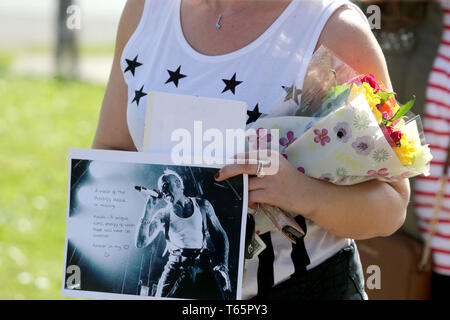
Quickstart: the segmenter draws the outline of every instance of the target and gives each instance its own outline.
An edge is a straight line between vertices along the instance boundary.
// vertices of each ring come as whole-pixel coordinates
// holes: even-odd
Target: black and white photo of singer
[[[169,297],[178,298],[182,297],[193,298],[191,288],[199,288],[196,284],[198,273],[209,272],[215,279],[220,293],[223,299],[230,299],[231,287],[228,270],[228,261],[229,243],[227,235],[216,215],[214,209],[208,200],[196,197],[187,197],[184,193],[184,183],[179,174],[172,170],[166,169],[163,175],[158,178],[158,190],[134,187],[149,196],[145,207],[143,216],[139,222],[136,243],[136,248],[144,248],[154,241],[160,232],[164,233],[166,241],[166,250],[169,254],[168,259],[157,285],[155,297]]]

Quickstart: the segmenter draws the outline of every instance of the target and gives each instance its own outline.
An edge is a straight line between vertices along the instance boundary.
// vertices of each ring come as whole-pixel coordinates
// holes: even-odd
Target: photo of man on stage
[[[220,182],[215,181],[214,176],[219,169],[212,167],[178,166],[167,164],[151,164],[102,161],[98,160],[76,159],[71,162],[71,171],[66,260],[66,275],[64,287],[68,294],[76,294],[73,290],[75,284],[77,289],[87,296],[97,298],[99,294],[103,297],[138,296],[142,299],[195,299],[224,300],[237,299],[241,282],[245,239],[245,215],[244,178],[240,176]],[[75,267],[81,271],[79,283],[73,283],[70,270]]]
[[[184,184],[181,176],[172,170],[166,169],[158,180],[158,190],[153,190],[138,186],[135,189],[146,194],[148,198],[143,215],[138,226],[138,231],[136,237],[136,248],[145,248],[156,239],[159,233],[163,232],[166,242],[166,246],[163,255],[168,252],[168,258],[161,276],[158,282],[155,294],[156,297],[169,297],[180,298],[192,296],[193,286],[202,286],[202,281],[198,278],[213,278],[216,282],[221,299],[230,299],[231,287],[228,271],[229,240],[227,235],[215,213],[214,209],[208,200],[200,197],[187,197],[184,192]],[[200,273],[204,277],[198,277]]]

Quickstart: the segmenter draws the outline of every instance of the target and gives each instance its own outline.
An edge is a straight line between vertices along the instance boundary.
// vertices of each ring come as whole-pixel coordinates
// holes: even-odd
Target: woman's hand
[[[313,186],[317,181],[304,175],[290,164],[284,157],[277,152],[261,150],[257,153],[245,153],[245,163],[228,165],[222,168],[215,177],[217,181],[222,181],[238,175],[245,174],[249,175],[248,185],[249,193],[248,197],[249,207],[256,210],[259,202],[278,207],[288,212],[300,214],[306,217],[311,211],[310,206],[312,198],[310,194]],[[258,168],[257,159],[262,160],[265,164],[263,168],[264,176],[260,178],[255,176]]]
[[[222,181],[241,174],[255,175],[258,167],[256,159],[265,160],[270,159],[270,167],[264,167],[265,176],[263,178],[249,177],[249,207],[256,210],[259,202],[278,207],[289,213],[299,214],[312,221],[319,226],[339,237],[358,239],[366,239],[378,236],[388,236],[397,230],[403,222],[409,197],[409,184],[407,179],[390,183],[374,180],[350,186],[340,186],[306,176],[296,169],[284,157],[273,151],[267,159],[247,154],[245,164],[234,164],[223,167],[216,176],[216,181]]]

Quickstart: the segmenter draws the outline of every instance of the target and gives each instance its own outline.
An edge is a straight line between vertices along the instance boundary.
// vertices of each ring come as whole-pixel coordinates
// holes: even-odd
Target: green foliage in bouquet
[[[414,104],[416,99],[415,95],[413,98],[414,99],[409,100],[406,104],[400,106],[399,110],[397,112],[394,116],[394,117],[387,121],[386,125],[389,125],[393,122],[402,118],[406,113],[410,111]]]
[[[350,94],[351,90],[351,85],[338,85],[329,89],[326,94],[323,100],[321,105],[315,113],[314,112],[314,117],[323,117],[330,113],[346,103]]]

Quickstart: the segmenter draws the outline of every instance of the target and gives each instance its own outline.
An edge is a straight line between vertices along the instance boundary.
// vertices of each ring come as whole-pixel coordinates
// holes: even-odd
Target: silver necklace
[[[252,2],[252,4],[240,9],[240,10],[235,11],[230,13],[225,16],[221,13],[219,13],[218,18],[215,25],[216,30],[219,30],[223,25],[222,23],[221,25],[221,20],[225,17],[229,17],[236,14],[241,12],[253,6],[254,4],[254,2]],[[209,5],[208,6],[212,12],[213,11]]]

